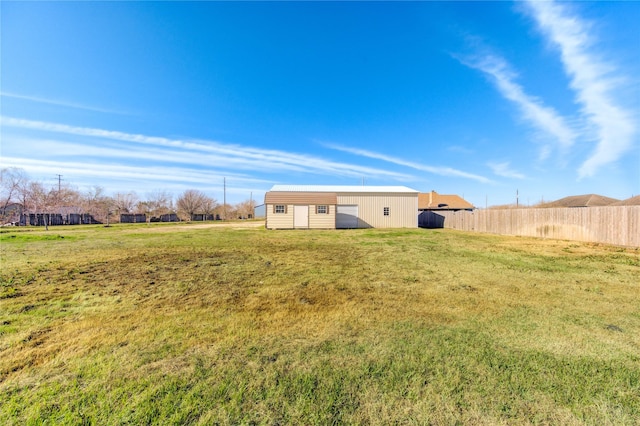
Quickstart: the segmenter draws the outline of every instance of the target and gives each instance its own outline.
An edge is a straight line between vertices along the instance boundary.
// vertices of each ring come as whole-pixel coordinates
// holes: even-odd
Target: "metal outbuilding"
[[[266,217],[266,208],[265,204],[263,204],[256,206],[254,209],[254,218],[258,219],[259,218],[261,219]]]
[[[266,228],[271,229],[328,229],[361,228],[417,228],[418,191],[404,186],[349,186],[327,185],[275,185],[265,195],[266,217]]]

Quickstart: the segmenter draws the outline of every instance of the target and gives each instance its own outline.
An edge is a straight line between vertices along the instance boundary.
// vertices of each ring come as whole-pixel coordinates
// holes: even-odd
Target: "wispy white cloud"
[[[0,92],[0,96],[8,98],[19,99],[37,103],[41,103],[65,107],[90,111],[113,114],[126,114],[125,112],[104,108],[97,107],[83,104],[39,97],[18,94],[2,91],[4,92]]]
[[[469,173],[448,167],[438,167],[425,165],[408,161],[394,157],[361,149],[346,147],[340,145],[324,143],[326,144],[322,144],[328,148],[364,157],[376,159],[411,168],[416,170],[423,171],[443,176],[449,176],[460,177],[475,180],[484,183],[489,183],[492,181],[485,177],[478,175]]]
[[[527,177],[521,173],[511,169],[509,162],[495,163],[491,162],[487,164],[492,170],[495,175],[508,178],[523,179]]]
[[[132,166],[107,163],[98,163],[82,161],[68,161],[44,160],[16,157],[3,157],[3,165],[22,168],[31,173],[48,174],[54,175],[62,170],[68,175],[80,177],[93,177],[113,179],[141,180],[146,182],[154,181],[160,184],[167,182],[194,183],[205,184],[214,181],[220,181],[230,175],[215,171],[197,170],[186,168],[159,166],[151,166],[143,168]],[[244,182],[267,182],[256,179],[235,175],[233,180]]]
[[[87,145],[86,143],[62,141],[47,138],[13,137],[12,142],[25,146],[30,150],[48,151],[50,158],[92,158],[99,159],[103,162],[126,162],[139,161],[156,163],[172,163],[209,168],[210,169],[257,170],[280,172],[284,166],[288,171],[304,171],[304,166],[288,166],[282,163],[265,163],[255,160],[171,148],[147,146],[124,146],[117,143],[111,144],[107,142],[100,145]]]
[[[277,172],[292,171],[304,173],[329,174],[351,177],[378,177],[403,181],[415,179],[410,175],[369,167],[331,161],[314,156],[221,143],[213,141],[189,141],[106,130],[22,119],[2,116],[0,120],[0,124],[7,127],[14,127],[44,132],[50,132],[124,142],[138,146],[148,146],[154,150],[163,149],[167,155],[162,158],[166,161],[177,161],[181,159],[187,162],[192,161],[195,154],[201,156],[198,165],[205,159],[210,160],[209,167],[220,169],[260,170]],[[149,151],[139,156],[149,159],[156,154]]]
[[[487,53],[470,58],[458,58],[463,64],[481,71],[488,75],[502,96],[511,101],[520,109],[523,118],[539,130],[552,137],[563,150],[570,147],[576,139],[576,132],[569,126],[564,118],[554,109],[544,105],[541,100],[526,93],[521,85],[515,82],[517,76],[504,59],[494,54]],[[550,146],[544,146],[541,151],[541,159],[547,157],[550,151]]]
[[[2,157],[3,167],[15,167],[23,169],[30,175],[55,176],[62,171],[65,181],[72,182],[78,180],[90,183],[79,190],[91,188],[95,185],[106,187],[111,192],[135,192],[143,194],[155,189],[167,190],[176,194],[187,188],[196,187],[214,196],[221,196],[224,189],[228,197],[233,196],[238,201],[246,199],[251,193],[255,199],[259,200],[265,183],[271,185],[272,181],[257,179],[247,176],[212,170],[195,170],[191,168],[160,166],[139,167],[108,163],[100,163],[81,161],[42,160],[20,157]],[[226,188],[222,187],[224,178],[227,183]]]
[[[632,113],[621,106],[616,99],[615,92],[618,88],[615,83],[625,79],[613,63],[603,60],[594,48],[596,42],[589,24],[573,13],[566,4],[561,4],[550,1],[529,1],[525,4],[544,35],[559,49],[565,70],[571,79],[571,88],[576,91],[578,101],[582,106],[583,113],[597,130],[597,146],[591,156],[583,163],[578,172],[580,177],[593,176],[602,166],[615,162],[631,148],[634,136],[637,132],[636,123]]]

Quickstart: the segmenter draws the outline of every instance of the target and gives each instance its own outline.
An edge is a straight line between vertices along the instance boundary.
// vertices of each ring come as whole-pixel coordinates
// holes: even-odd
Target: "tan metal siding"
[[[385,193],[375,194],[337,193],[337,205],[348,204],[357,204],[359,207],[358,211],[359,219],[359,227],[364,228],[372,227],[379,228],[416,228],[418,225],[418,200],[417,193],[411,194]],[[389,207],[390,211],[389,216],[384,216],[383,211],[384,207]]]

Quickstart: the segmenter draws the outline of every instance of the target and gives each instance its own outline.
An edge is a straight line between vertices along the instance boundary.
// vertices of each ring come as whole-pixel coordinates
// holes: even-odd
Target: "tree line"
[[[186,190],[174,200],[173,195],[164,190],[152,191],[141,197],[134,192],[120,193],[109,196],[102,186],[94,186],[85,191],[80,191],[67,184],[48,186],[38,181],[31,180],[25,171],[19,168],[2,168],[0,179],[1,194],[0,203],[0,217],[3,223],[16,222],[21,214],[89,214],[102,223],[119,220],[121,214],[144,214],[149,222],[154,217],[174,213],[182,220],[203,220],[210,217],[224,219],[253,218],[255,202],[250,199],[234,205],[218,203],[216,199],[198,190],[192,189]]]

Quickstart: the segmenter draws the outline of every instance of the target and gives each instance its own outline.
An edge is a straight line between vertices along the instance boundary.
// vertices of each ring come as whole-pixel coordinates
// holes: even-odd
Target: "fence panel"
[[[421,212],[420,226],[429,227],[441,227],[451,229],[508,235],[513,235],[603,243],[623,246],[640,247],[640,206],[612,206],[608,207],[533,209],[502,209],[491,210]]]

